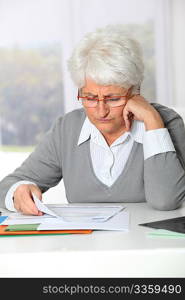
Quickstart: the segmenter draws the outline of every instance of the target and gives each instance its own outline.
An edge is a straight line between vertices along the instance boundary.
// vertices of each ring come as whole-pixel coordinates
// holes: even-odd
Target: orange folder
[[[28,231],[5,231],[5,228],[8,226],[6,225],[0,225],[0,236],[16,236],[39,235],[55,235],[72,234],[88,234],[92,233],[92,230],[46,230],[38,231],[40,230]]]

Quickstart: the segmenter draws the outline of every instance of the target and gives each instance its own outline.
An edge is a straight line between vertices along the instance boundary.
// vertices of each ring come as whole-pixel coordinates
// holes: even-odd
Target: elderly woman
[[[1,206],[5,205],[10,210],[18,210],[24,213],[39,215],[43,214],[36,207],[32,199],[33,192],[41,199],[42,193],[54,186],[63,178],[66,191],[66,195],[69,202],[146,202],[154,208],[161,210],[173,210],[180,206],[185,197],[185,131],[182,119],[175,111],[159,104],[150,103],[139,94],[140,86],[142,82],[144,69],[140,47],[137,42],[131,39],[118,27],[108,26],[86,35],[75,49],[69,61],[69,69],[72,78],[78,89],[78,99],[82,105],[82,109],[77,109],[57,119],[55,124],[34,151],[22,165],[0,183]]]

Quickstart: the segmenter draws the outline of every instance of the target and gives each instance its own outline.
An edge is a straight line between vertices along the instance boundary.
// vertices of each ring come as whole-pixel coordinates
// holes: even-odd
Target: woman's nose
[[[99,102],[98,100],[98,104],[97,106],[98,112],[100,117],[104,117],[107,116],[110,111],[110,109],[108,105],[107,105],[105,101],[100,100]]]

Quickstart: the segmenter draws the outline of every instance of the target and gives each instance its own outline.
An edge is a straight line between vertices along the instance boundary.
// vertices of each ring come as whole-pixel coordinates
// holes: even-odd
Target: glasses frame
[[[111,107],[110,105],[111,108],[119,107],[125,105],[126,105],[127,101],[128,101],[129,92],[131,91],[128,90],[126,95],[122,95],[116,96],[120,98],[126,98],[125,101],[126,99],[126,103],[124,104],[123,104],[116,106]],[[108,99],[112,99],[114,97],[113,96],[106,98],[106,99],[92,98],[92,100],[94,99],[94,102],[96,99],[96,106],[92,107],[87,107],[90,108],[96,108],[97,106],[99,101],[105,101]],[[85,99],[89,98],[87,97],[79,96],[79,90],[78,88],[78,93],[77,98],[79,102],[80,98]],[[104,103],[107,104],[106,102]]]

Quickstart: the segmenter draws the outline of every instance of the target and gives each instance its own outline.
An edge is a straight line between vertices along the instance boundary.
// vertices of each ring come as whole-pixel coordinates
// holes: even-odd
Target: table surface
[[[93,231],[93,233],[85,235],[81,234],[54,236],[6,237],[0,238],[0,277],[101,277],[185,277],[185,238],[152,237],[147,234],[154,229],[137,225],[138,224],[183,216],[185,215],[185,205],[178,209],[173,211],[158,211],[151,208],[145,203],[125,203],[124,205],[129,213],[130,219],[129,232],[113,231]],[[3,215],[7,215],[5,209]]]

